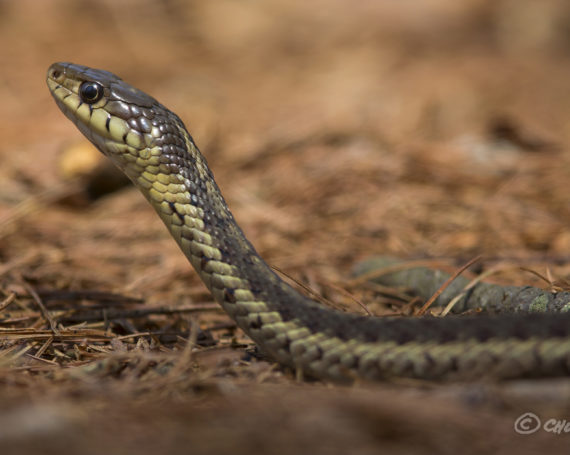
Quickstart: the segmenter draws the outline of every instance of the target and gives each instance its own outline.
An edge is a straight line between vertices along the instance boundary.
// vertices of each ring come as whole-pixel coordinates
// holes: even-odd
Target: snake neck
[[[190,262],[214,297],[246,333],[256,339],[253,328],[272,322],[285,322],[297,319],[299,314],[305,314],[308,309],[321,307],[301,294],[278,277],[246,238],[227,205],[206,161],[181,121],[176,118],[183,136],[184,150],[173,150],[175,156],[164,156],[164,146],[160,160],[153,157],[151,149],[145,162],[140,156],[134,165],[127,165],[123,170],[148,199]],[[161,160],[169,163],[164,165]]]

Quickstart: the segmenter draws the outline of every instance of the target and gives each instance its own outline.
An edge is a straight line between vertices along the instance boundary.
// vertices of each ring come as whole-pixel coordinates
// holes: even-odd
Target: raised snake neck
[[[379,379],[402,376],[428,379],[492,377],[501,378],[567,375],[570,371],[570,314],[524,314],[493,316],[487,315],[439,318],[374,318],[339,312],[322,306],[301,294],[278,277],[261,258],[239,228],[224,200],[205,160],[179,117],[148,95],[124,82],[112,73],[69,63],[55,63],[48,69],[47,84],[60,109],[96,147],[122,169],[155,209],[216,300],[236,322],[263,350],[277,361],[310,376],[347,382],[356,378]]]

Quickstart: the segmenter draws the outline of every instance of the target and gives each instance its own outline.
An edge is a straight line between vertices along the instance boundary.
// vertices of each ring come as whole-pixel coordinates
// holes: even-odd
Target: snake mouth
[[[46,81],[51,94],[59,108],[63,111],[65,115],[75,123],[76,116],[74,115],[69,102],[64,101],[71,97],[77,96],[74,91],[74,85],[72,80],[66,77],[66,63],[55,63],[48,69]]]
[[[46,80],[50,92],[59,108],[76,126],[103,154],[108,155],[108,150],[104,143],[97,127],[92,120],[94,110],[97,106],[87,106],[81,99],[79,93],[79,86],[84,82],[83,78],[78,78],[79,72],[68,70],[74,65],[67,63],[53,63],[48,70]]]

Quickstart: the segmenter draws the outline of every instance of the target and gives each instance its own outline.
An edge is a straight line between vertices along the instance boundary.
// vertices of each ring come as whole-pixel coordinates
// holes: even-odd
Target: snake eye
[[[92,104],[95,103],[101,99],[104,93],[104,89],[99,83],[86,81],[81,84],[79,91],[80,96],[82,101],[88,104]]]

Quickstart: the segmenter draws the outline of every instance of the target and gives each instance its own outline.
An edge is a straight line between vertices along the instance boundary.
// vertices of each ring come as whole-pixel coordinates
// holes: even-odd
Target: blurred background
[[[452,268],[481,253],[486,262],[525,265],[561,282],[570,272],[570,207],[568,203],[570,121],[570,4],[564,0],[422,0],[394,1],[188,0],[1,0],[0,13],[0,302],[12,299],[0,315],[0,327],[6,330],[40,330],[46,323],[34,302],[33,289],[45,300],[55,292],[109,292],[144,300],[147,307],[212,305],[211,299],[143,198],[133,189],[108,193],[108,169],[53,102],[45,84],[46,69],[54,61],[68,61],[111,71],[159,100],[182,118],[210,164],[233,212],[252,242],[270,263],[324,295],[347,279],[354,264],[367,257],[386,253],[403,258],[443,258]],[[337,392],[304,395],[307,391],[290,392],[291,408],[278,408],[274,390],[262,392],[246,389],[252,400],[230,402],[237,397],[217,383],[219,377],[241,388],[267,379],[288,388],[295,379],[263,362],[244,364],[242,350],[205,363],[206,380],[174,385],[176,398],[159,396],[180,413],[168,417],[163,400],[134,410],[117,399],[150,392],[158,382],[131,389],[125,380],[97,389],[98,380],[57,378],[58,372],[135,346],[113,343],[60,344],[12,335],[3,343],[4,355],[18,353],[19,363],[2,364],[1,381],[17,414],[0,415],[21,438],[4,439],[13,448],[25,441],[55,452],[61,434],[76,431],[97,447],[101,443],[97,425],[125,444],[119,454],[142,449],[130,440],[150,440],[163,430],[148,433],[142,422],[150,414],[172,433],[170,449],[176,450],[179,423],[193,420],[195,433],[181,439],[223,450],[224,432],[199,439],[205,425],[187,414],[199,402],[230,417],[218,424],[235,428],[226,443],[245,452],[253,442],[272,448],[319,450],[294,417],[310,401],[315,414],[301,424],[312,433],[328,435],[327,425],[346,425],[339,413],[374,426],[349,425],[334,444],[365,450],[389,439],[393,448],[420,453],[427,448],[455,447],[465,451],[494,447],[493,437],[467,448],[464,443],[489,428],[478,423],[484,417],[495,424],[497,438],[512,436],[512,417],[521,404],[474,412],[462,406],[428,402],[424,409],[447,408],[434,422],[456,420],[457,438],[441,441],[430,425],[410,440],[413,425],[399,434],[396,428],[418,404],[404,391],[388,412],[382,391],[350,401]],[[190,321],[181,312],[166,319],[92,322],[89,328],[138,342],[135,334],[170,324],[186,336]],[[223,314],[206,310],[193,319],[219,343],[249,343]],[[502,281],[547,286],[537,278],[519,273],[504,274]],[[172,344],[149,341],[155,353],[183,349],[182,336]],[[240,433],[266,424],[283,425],[283,434]],[[134,424],[120,437],[114,425],[123,415]],[[31,437],[37,427],[54,439],[49,445]],[[277,408],[275,420],[263,418],[267,401]],[[44,303],[53,314],[65,307],[54,298]],[[523,454],[534,449],[520,439],[512,441]],[[333,293],[331,300],[349,306],[350,298]],[[85,449],[79,437],[71,439],[70,447]],[[96,425],[89,423],[84,409],[92,409]],[[245,408],[251,409],[250,421],[240,418]],[[364,291],[350,290],[361,298],[371,297]],[[79,404],[69,398],[69,389],[79,397]],[[384,434],[375,429],[392,421]],[[286,429],[298,435],[290,441]]]

